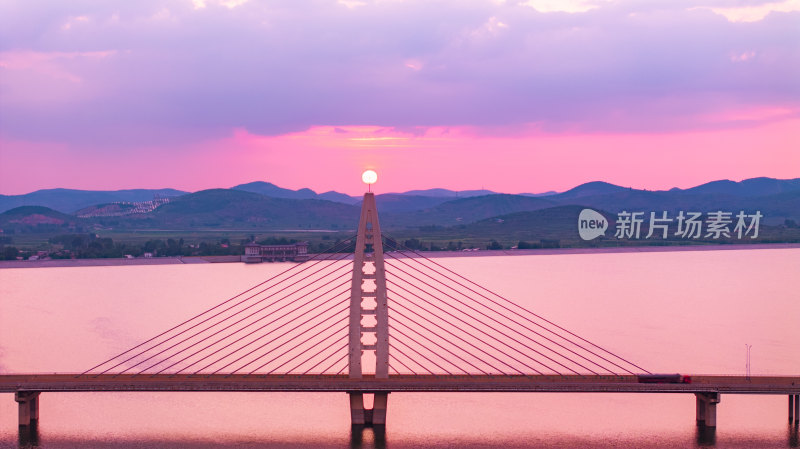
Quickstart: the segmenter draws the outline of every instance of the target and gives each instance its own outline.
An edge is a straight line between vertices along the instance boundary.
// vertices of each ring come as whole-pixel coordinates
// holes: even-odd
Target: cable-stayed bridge
[[[716,407],[722,393],[789,395],[789,420],[797,423],[800,400],[800,377],[689,376],[655,374],[629,360],[472,281],[381,233],[374,195],[366,193],[357,234],[307,262],[296,265],[79,374],[36,374],[0,375],[0,392],[14,392],[19,406],[19,426],[28,426],[39,421],[39,397],[42,392],[89,391],[333,391],[349,393],[352,425],[385,425],[389,392],[592,392],[691,393],[697,397],[696,417],[699,424],[716,427]],[[373,408],[364,408],[364,394],[374,394]]]

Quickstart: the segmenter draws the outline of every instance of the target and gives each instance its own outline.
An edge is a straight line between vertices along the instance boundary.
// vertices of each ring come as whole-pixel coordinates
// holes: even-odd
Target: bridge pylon
[[[370,192],[364,194],[356,241],[353,263],[350,307],[348,371],[350,379],[361,379],[366,375],[374,374],[375,379],[387,379],[389,370],[389,334],[387,293],[382,238],[374,193]],[[359,392],[350,392],[351,421],[353,425],[385,425],[387,393],[375,393],[373,409],[364,409],[363,394]],[[369,351],[374,355],[374,367],[365,367],[363,362],[365,358],[371,363],[373,357],[363,357]]]

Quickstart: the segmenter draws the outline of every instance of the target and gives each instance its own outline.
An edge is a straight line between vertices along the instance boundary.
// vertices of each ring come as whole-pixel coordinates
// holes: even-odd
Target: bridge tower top
[[[374,193],[369,192],[364,194],[353,261],[349,330],[349,378],[362,378],[364,374],[371,374],[372,368],[363,365],[362,360],[371,365],[374,358],[374,377],[381,379],[388,378],[389,362],[388,307],[387,301],[383,246]]]

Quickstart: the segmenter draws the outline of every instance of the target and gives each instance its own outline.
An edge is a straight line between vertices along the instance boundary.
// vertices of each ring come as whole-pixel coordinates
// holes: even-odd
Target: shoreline
[[[569,248],[535,249],[493,250],[485,250],[465,252],[457,251],[432,251],[420,252],[427,257],[464,257],[533,255],[556,255],[634,253],[665,252],[688,251],[715,251],[761,249],[800,249],[800,243],[765,243],[761,244],[730,244],[708,245],[638,246],[625,247]]]
[[[241,256],[196,256],[172,257],[134,258],[135,259],[119,258],[79,259],[65,259],[9,261],[9,260],[0,261],[0,269],[7,268],[36,268],[61,267],[117,266],[163,265],[197,264],[220,263],[241,263]]]
[[[800,243],[775,243],[769,244],[692,245],[688,246],[648,246],[626,247],[586,248],[519,249],[508,250],[450,251],[426,251],[420,253],[430,258],[459,257],[475,257],[541,255],[607,254],[688,251],[714,251],[764,249],[800,249]],[[121,258],[95,259],[60,259],[28,261],[0,261],[0,269],[9,268],[85,267],[96,266],[124,266],[157,265],[201,264],[216,263],[241,263],[241,256],[187,256],[183,257],[162,257],[129,259]]]

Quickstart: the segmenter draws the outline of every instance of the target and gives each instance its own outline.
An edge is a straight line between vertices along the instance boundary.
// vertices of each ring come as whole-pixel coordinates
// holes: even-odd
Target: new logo
[[[592,240],[600,236],[604,236],[608,226],[608,221],[603,215],[591,209],[584,209],[579,213],[578,224],[578,229],[580,237],[584,240]]]

